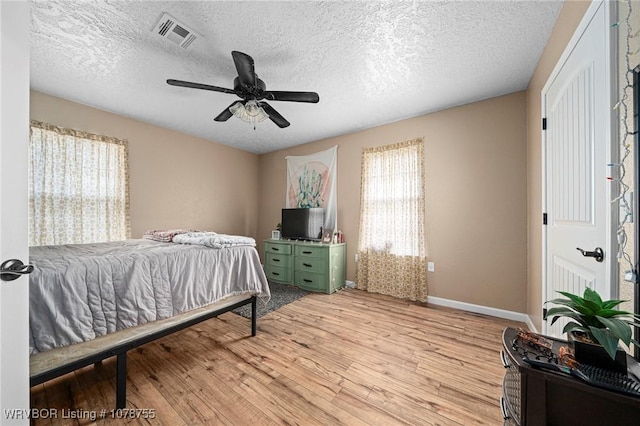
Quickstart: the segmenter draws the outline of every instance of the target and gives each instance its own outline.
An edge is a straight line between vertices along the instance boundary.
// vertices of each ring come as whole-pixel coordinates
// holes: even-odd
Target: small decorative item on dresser
[[[325,243],[332,243],[333,241],[333,229],[324,228],[322,242]]]
[[[279,230],[274,230],[273,229],[271,238],[275,240],[279,240],[281,236],[281,234]]]

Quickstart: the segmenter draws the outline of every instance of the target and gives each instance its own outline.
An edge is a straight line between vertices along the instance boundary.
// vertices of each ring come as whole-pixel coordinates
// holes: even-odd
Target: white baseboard
[[[470,312],[482,314],[495,317],[526,323],[530,330],[534,332],[537,332],[529,316],[523,313],[521,313],[495,308],[447,299],[436,297],[428,296],[428,303],[436,305],[458,309]]]

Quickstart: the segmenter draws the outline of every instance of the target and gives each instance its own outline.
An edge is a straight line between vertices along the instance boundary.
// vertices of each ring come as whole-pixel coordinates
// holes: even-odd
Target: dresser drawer
[[[292,260],[294,258],[290,255],[270,252],[266,252],[266,265],[277,267],[291,268],[293,262]]]
[[[345,285],[345,255],[346,247],[345,243],[337,244],[324,244],[305,241],[298,241],[269,239],[264,241],[262,259],[266,277],[271,281],[287,284],[292,284],[310,291],[319,292],[330,294]]]
[[[295,255],[299,257],[306,257],[327,258],[328,254],[328,247],[318,246],[311,246],[303,245],[305,246],[296,245],[295,248]]]
[[[265,242],[264,245],[265,253],[292,254],[292,248],[291,244],[283,243],[269,242]]]
[[[299,271],[297,269],[294,273],[294,284],[297,286],[310,291],[320,291],[327,292],[327,276],[323,274],[319,274],[311,272],[303,271]]]
[[[291,283],[291,268],[287,268],[268,265],[265,265],[265,274],[267,278],[274,281],[278,281],[286,283]]]
[[[303,257],[297,256],[295,262],[295,269],[300,271],[315,272],[313,273],[326,274],[327,272],[327,261],[323,258],[307,257]]]

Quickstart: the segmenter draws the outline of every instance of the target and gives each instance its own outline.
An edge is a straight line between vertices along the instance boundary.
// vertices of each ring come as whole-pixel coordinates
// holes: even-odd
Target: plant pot
[[[569,346],[573,348],[575,360],[580,363],[620,372],[625,374],[627,373],[626,352],[620,348],[617,350],[615,359],[612,359],[603,347],[600,344],[583,341],[580,336],[569,332],[568,337]]]

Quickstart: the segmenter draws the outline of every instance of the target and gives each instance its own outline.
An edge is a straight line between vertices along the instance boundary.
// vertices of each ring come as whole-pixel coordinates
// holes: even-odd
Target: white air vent
[[[164,13],[155,27],[154,32],[178,45],[184,49],[188,49],[198,37],[198,35],[186,26],[178,21],[167,13]]]

